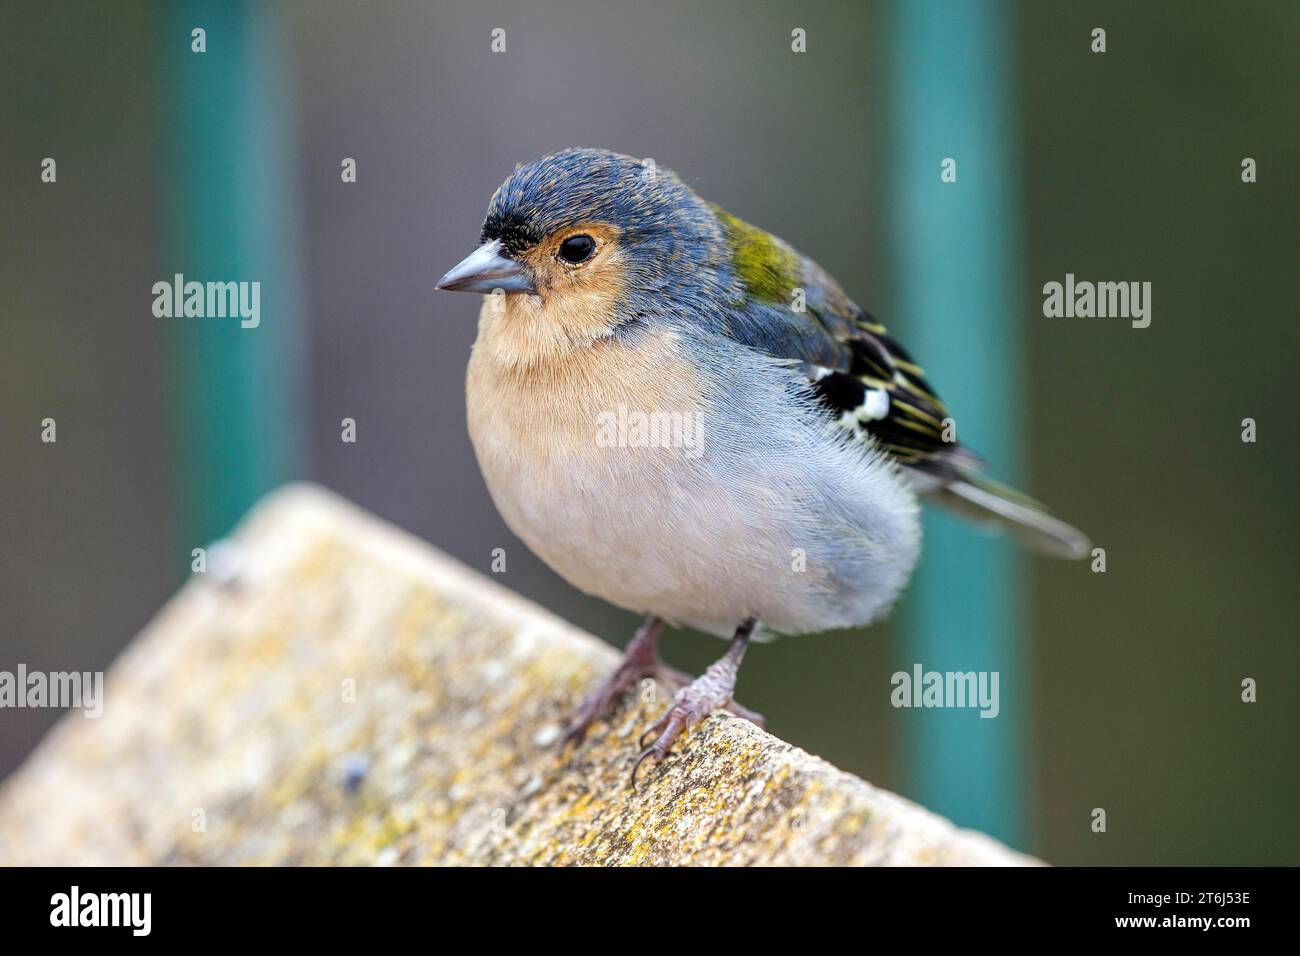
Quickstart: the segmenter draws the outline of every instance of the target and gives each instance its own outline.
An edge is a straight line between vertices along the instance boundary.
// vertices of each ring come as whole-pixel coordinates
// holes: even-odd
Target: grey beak
[[[442,290],[489,294],[498,289],[508,292],[536,292],[536,288],[523,265],[501,253],[501,244],[497,239],[480,246],[445,274],[437,283],[437,289]]]

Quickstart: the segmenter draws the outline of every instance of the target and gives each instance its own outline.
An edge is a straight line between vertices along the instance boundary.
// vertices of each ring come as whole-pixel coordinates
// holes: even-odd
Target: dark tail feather
[[[1000,527],[1028,547],[1049,555],[1077,560],[1091,553],[1089,539],[1075,528],[1051,514],[1045,506],[1011,488],[968,469],[957,468],[955,477],[943,480],[928,474],[917,475],[918,491],[926,498],[976,522]]]

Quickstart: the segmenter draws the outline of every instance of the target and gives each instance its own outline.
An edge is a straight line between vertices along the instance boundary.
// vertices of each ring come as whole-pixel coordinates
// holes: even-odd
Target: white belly
[[[632,349],[601,341],[562,375],[501,369],[476,345],[467,383],[469,432],[491,496],[510,529],[572,585],[624,608],[726,636],[747,616],[756,615],[773,631],[794,633],[861,624],[882,614],[903,587],[920,545],[915,500],[890,466],[838,441],[815,413],[789,402],[788,383],[763,362],[751,369],[748,390],[728,389],[726,409],[666,340]],[[618,430],[617,423],[642,424],[637,412],[677,415],[659,420],[686,426],[645,440],[643,434]]]

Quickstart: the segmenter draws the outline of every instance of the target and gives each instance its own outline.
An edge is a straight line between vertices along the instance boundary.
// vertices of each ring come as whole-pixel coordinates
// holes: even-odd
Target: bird
[[[484,294],[466,376],[467,430],[489,494],[510,531],[575,588],[645,617],[617,669],[584,699],[564,740],[576,744],[643,677],[656,674],[679,687],[671,703],[641,737],[631,781],[647,758],[662,763],[681,736],[716,709],[763,722],[734,700],[737,672],[751,639],[863,626],[884,617],[903,590],[921,554],[920,501],[927,501],[1009,532],[1038,552],[1074,559],[1088,554],[1088,538],[1037,502],[989,477],[980,458],[955,440],[955,420],[915,360],[875,317],[854,303],[827,271],[782,240],[701,198],[677,174],[650,161],[602,149],[568,148],[517,167],[491,198],[476,248],[438,280],[437,289]],[[666,666],[657,649],[667,623],[729,640],[725,653],[694,681]]]

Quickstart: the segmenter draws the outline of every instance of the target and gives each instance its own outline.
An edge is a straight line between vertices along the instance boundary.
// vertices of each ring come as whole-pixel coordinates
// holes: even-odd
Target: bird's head
[[[535,297],[561,317],[588,309],[618,309],[625,320],[655,306],[656,298],[669,289],[679,292],[683,278],[696,274],[719,252],[719,226],[710,209],[670,171],[659,168],[652,162],[598,149],[569,149],[518,167],[493,195],[477,248],[439,280],[438,289]]]

